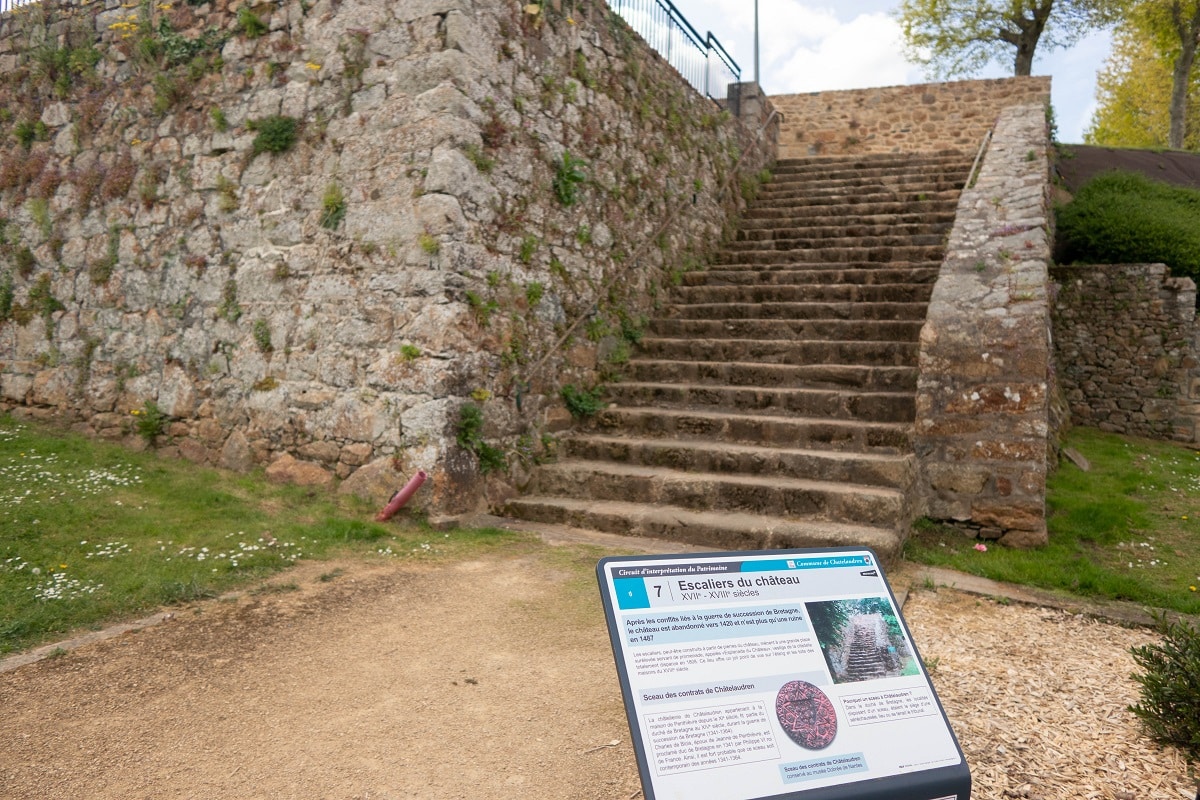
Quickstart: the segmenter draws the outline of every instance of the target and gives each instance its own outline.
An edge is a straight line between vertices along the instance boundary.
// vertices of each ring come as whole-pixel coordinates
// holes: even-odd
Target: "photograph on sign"
[[[762,798],[839,796],[835,788],[867,780],[878,788],[893,780],[907,789],[891,796],[920,798],[921,775],[933,775],[925,799],[948,796],[949,785],[959,800],[969,799],[969,771],[872,551],[854,548],[607,558],[596,569],[647,800],[681,797],[745,800]]]

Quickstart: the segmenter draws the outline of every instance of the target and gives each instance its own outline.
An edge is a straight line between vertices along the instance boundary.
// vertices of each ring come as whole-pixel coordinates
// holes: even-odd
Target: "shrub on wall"
[[[1057,209],[1058,260],[1063,263],[1164,263],[1176,274],[1200,278],[1200,192],[1157,182],[1135,173],[1112,171],[1101,175],[1088,182],[1070,203]]]

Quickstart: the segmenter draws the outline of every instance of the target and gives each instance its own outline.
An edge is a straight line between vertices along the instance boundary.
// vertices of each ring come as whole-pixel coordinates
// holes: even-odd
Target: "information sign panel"
[[[604,558],[596,569],[646,799],[758,800],[766,797],[821,800],[970,800],[970,772],[874,553],[863,547]]]

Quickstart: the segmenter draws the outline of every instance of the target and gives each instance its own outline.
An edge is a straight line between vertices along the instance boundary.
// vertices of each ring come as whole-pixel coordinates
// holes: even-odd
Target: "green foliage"
[[[478,171],[485,174],[491,173],[495,165],[495,159],[487,156],[483,149],[474,144],[470,144],[465,149],[465,153],[470,161],[474,164]]]
[[[569,207],[575,204],[578,199],[579,184],[586,182],[587,176],[583,170],[587,167],[587,162],[573,157],[568,151],[564,151],[561,160],[557,163],[553,183],[553,187],[556,197],[563,206]]]
[[[482,327],[487,327],[490,322],[492,314],[499,310],[499,303],[494,299],[484,300],[478,293],[468,290],[465,294],[466,299],[472,315],[478,324]]]
[[[1052,3],[1041,0],[903,0],[895,15],[900,24],[908,61],[923,65],[931,78],[965,77],[977,74],[990,63],[1007,61],[1013,64],[1015,75],[1029,75],[1036,47],[1053,48],[1069,46],[1104,21],[1098,0],[1056,0]]]
[[[216,186],[218,194],[218,206],[219,210],[225,213],[231,213],[239,207],[239,200],[237,194],[237,185],[223,175],[217,175]]]
[[[440,252],[440,244],[437,238],[427,232],[423,232],[419,237],[419,245],[424,253],[431,256],[436,255]]]
[[[42,273],[31,287],[28,294],[29,304],[32,310],[39,314],[48,322],[53,313],[57,311],[65,310],[65,306],[52,294],[50,274]]]
[[[31,149],[33,142],[37,136],[37,131],[36,122],[29,120],[23,120],[14,125],[13,134],[23,149],[27,151]]]
[[[169,418],[158,406],[154,400],[147,400],[144,404],[142,409],[132,412],[135,417],[135,426],[139,434],[149,443],[153,445],[158,437],[164,433]]]
[[[1072,202],[1057,209],[1058,258],[1061,262],[1130,263],[1165,263],[1178,275],[1200,276],[1200,192],[1153,181],[1139,174],[1114,171],[1095,177],[1079,191]]]
[[[560,395],[566,407],[573,417],[577,419],[584,419],[594,415],[604,408],[604,403],[602,399],[603,390],[602,386],[596,386],[589,390],[577,387],[573,384],[566,384],[560,390]]]
[[[218,308],[218,316],[232,323],[237,321],[242,314],[242,310],[238,301],[238,290],[236,281],[231,278],[223,285],[222,296],[222,301]]]
[[[37,264],[36,259],[31,249],[27,246],[23,246],[16,250],[14,256],[15,265],[18,275],[24,278],[30,277],[36,268]]]
[[[415,360],[421,356],[421,351],[417,346],[405,343],[400,347],[400,357],[406,362],[410,362]]]
[[[256,345],[261,353],[266,353],[274,351],[272,341],[271,332],[269,323],[266,319],[260,318],[255,320],[252,327],[252,334]]]
[[[254,39],[258,38],[267,32],[268,28],[261,18],[256,15],[248,5],[244,5],[239,10],[237,16],[237,24],[241,31],[242,35],[249,39]]]
[[[1168,622],[1163,617],[1160,621],[1161,643],[1130,648],[1134,661],[1143,672],[1132,676],[1140,687],[1140,701],[1129,708],[1142,722],[1152,737],[1161,743],[1178,747],[1192,763],[1200,762],[1200,677],[1200,630],[1182,621]]]
[[[1088,473],[1065,461],[1047,480],[1048,543],[1034,551],[992,546],[983,554],[972,547],[977,542],[957,528],[929,523],[916,525],[905,546],[904,558],[918,563],[945,566],[994,580],[1036,586],[1086,597],[1119,600],[1196,615],[1200,613],[1200,593],[1189,588],[1200,584],[1200,551],[1194,546],[1199,527],[1194,500],[1200,487],[1200,454],[1182,446],[1123,437],[1079,427],[1072,428],[1063,444],[1078,450],[1092,463]]]
[[[12,319],[15,294],[13,279],[11,273],[7,272],[0,273],[0,323],[6,322]]]
[[[526,301],[531,308],[537,305],[541,300],[544,294],[544,286],[539,282],[534,281],[526,285],[525,293]]]
[[[257,133],[252,145],[253,154],[257,155],[264,152],[277,153],[285,152],[291,149],[297,139],[297,120],[289,116],[273,115],[268,117],[249,121],[246,126]]]
[[[347,209],[347,202],[341,187],[336,183],[329,183],[326,188],[322,200],[322,208],[321,225],[326,228],[332,230],[336,229],[344,219]]]
[[[212,120],[214,128],[219,132],[224,132],[228,130],[229,124],[226,116],[224,112],[220,107],[215,106],[210,109],[210,116]]]
[[[534,254],[540,245],[540,241],[538,237],[529,233],[521,241],[519,252],[519,259],[524,264],[530,264]]]
[[[474,403],[468,402],[461,407],[457,435],[457,441],[460,446],[476,455],[479,462],[480,472],[486,474],[491,471],[503,469],[506,465],[506,456],[502,449],[487,443],[483,438],[483,409]]]

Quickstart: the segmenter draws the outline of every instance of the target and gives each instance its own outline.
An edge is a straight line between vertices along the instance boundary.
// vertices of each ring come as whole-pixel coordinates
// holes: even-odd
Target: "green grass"
[[[481,548],[519,543],[520,535],[494,530],[458,530],[449,534],[414,525],[404,528],[370,522],[376,509],[329,493],[269,484],[259,475],[239,475],[195,466],[35,426],[0,416],[0,654],[24,649],[84,627],[94,627],[162,606],[197,600],[258,583],[298,561],[348,555],[376,559],[435,559]]]
[[[995,580],[1066,591],[1089,598],[1130,601],[1151,607],[1200,615],[1200,491],[1200,452],[1167,443],[1128,438],[1078,427],[1069,433],[1065,445],[1077,448],[1092,464],[1088,473],[1065,461],[1048,481],[1049,545],[1038,550],[1022,551],[991,544],[985,553],[974,549],[975,542],[951,527],[928,523],[918,525],[905,547],[905,557],[916,562],[949,567]]]

